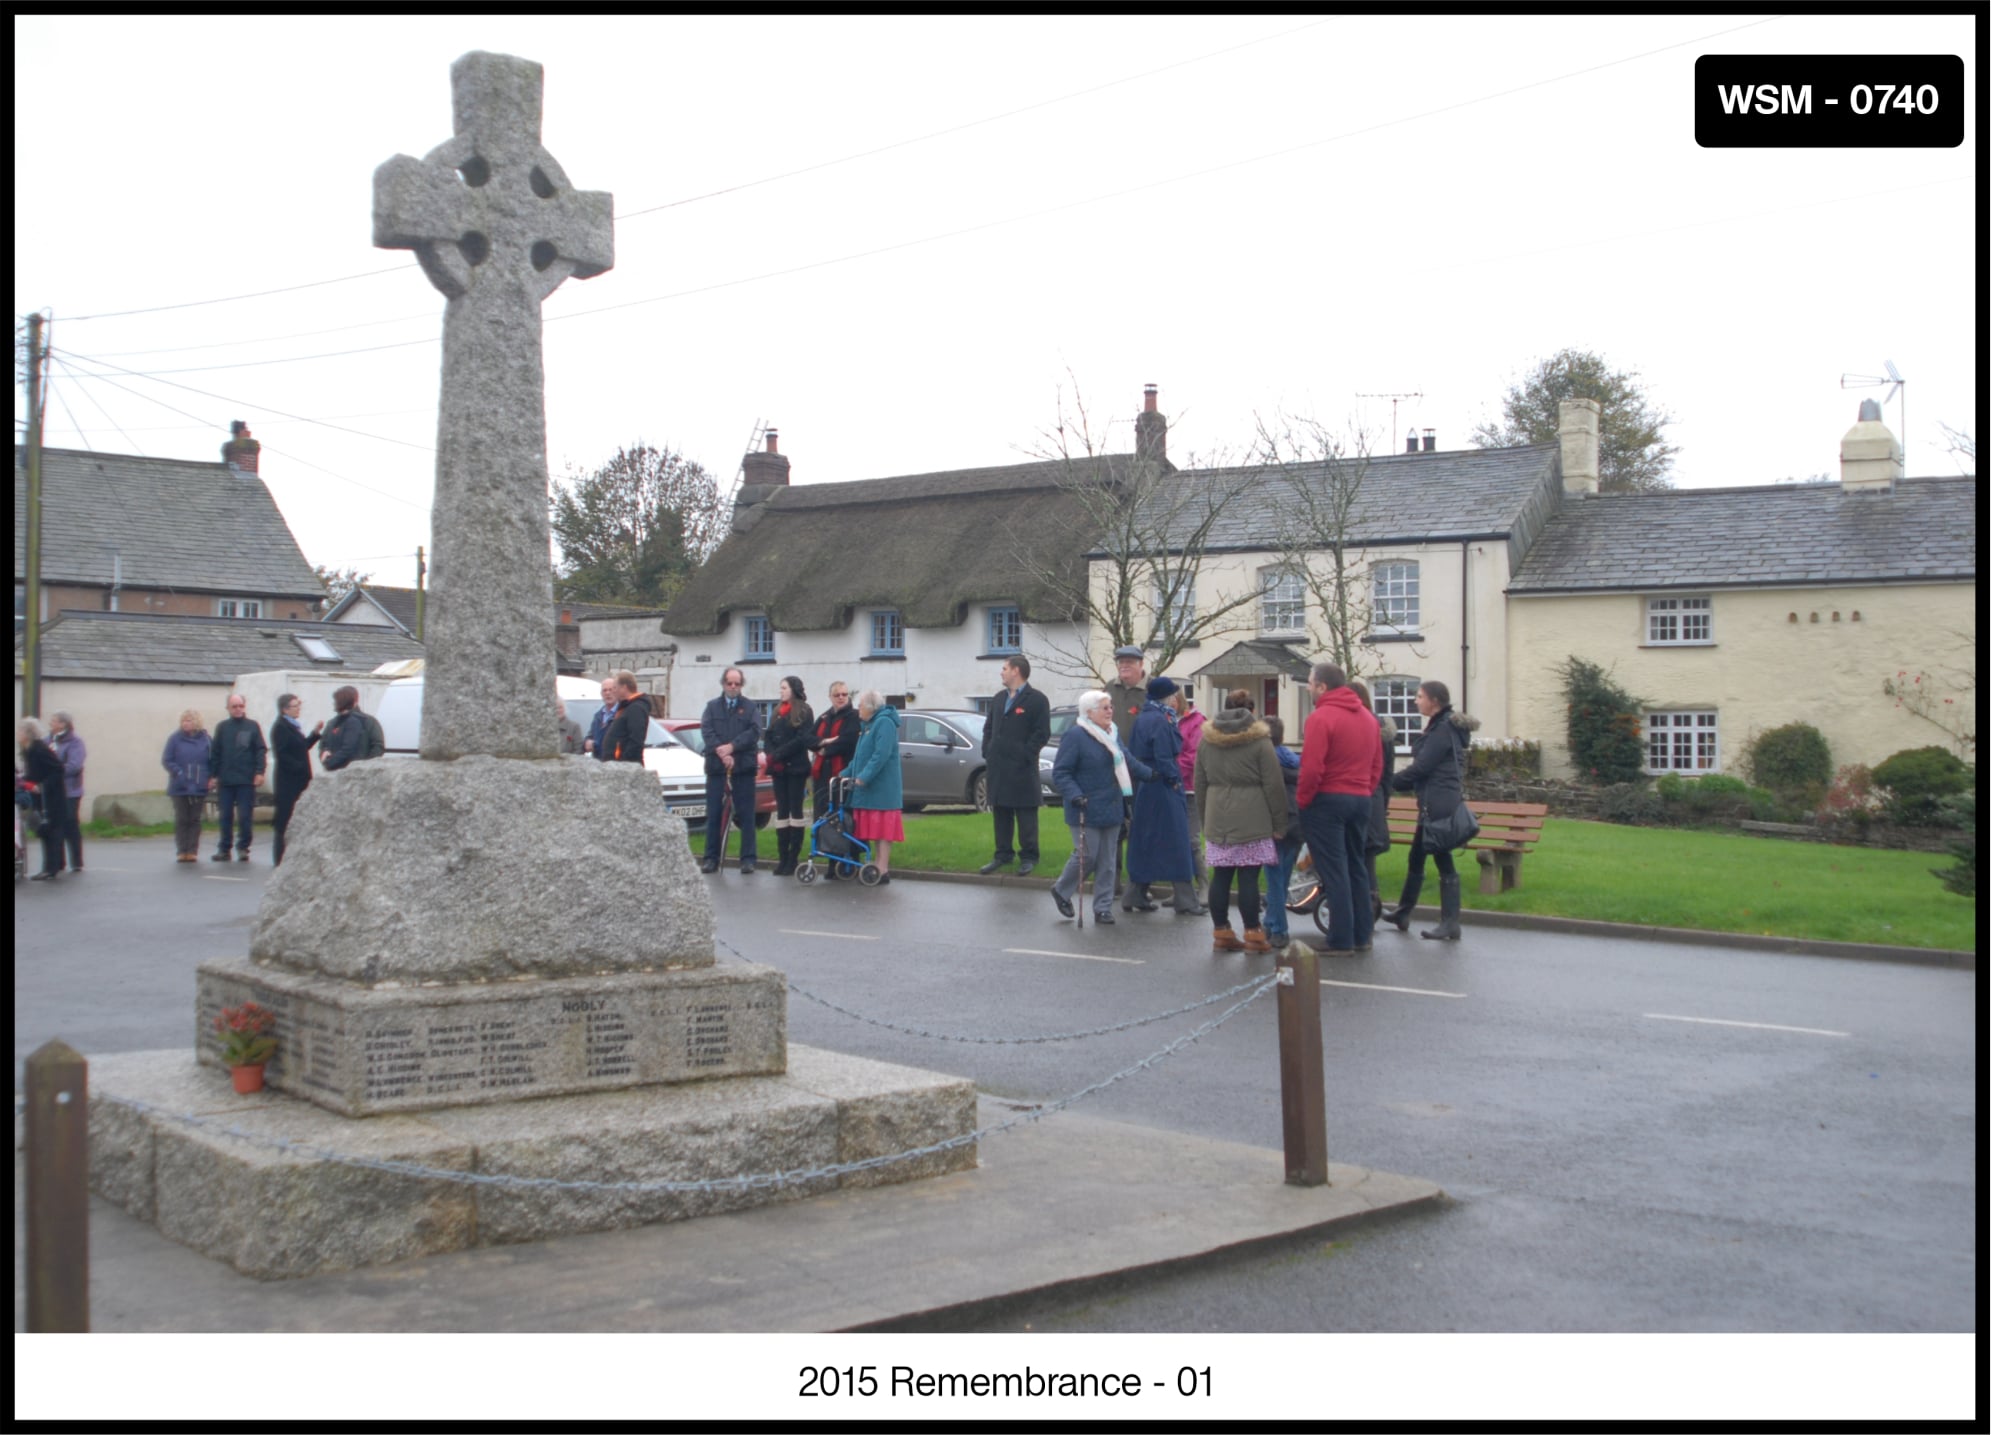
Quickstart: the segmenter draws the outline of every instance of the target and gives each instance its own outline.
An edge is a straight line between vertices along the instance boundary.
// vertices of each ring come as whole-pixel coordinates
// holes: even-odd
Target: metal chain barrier
[[[1146,1057],[1097,1082],[1061,1098],[1036,1105],[1007,1121],[911,1150],[844,1163],[786,1171],[688,1181],[609,1182],[528,1177],[436,1169],[413,1163],[354,1156],[306,1143],[249,1131],[214,1118],[171,1112],[135,1099],[99,1095],[94,1098],[195,1129],[202,1129],[286,1154],[395,1175],[487,1187],[639,1194],[692,1193],[772,1188],[793,1183],[827,1179],[875,1169],[954,1150],[1053,1114],[1169,1058],[1216,1029],[1280,983],[1273,974],[1249,985],[1255,989],[1222,1013]],[[24,1106],[17,1096],[17,1113]]]

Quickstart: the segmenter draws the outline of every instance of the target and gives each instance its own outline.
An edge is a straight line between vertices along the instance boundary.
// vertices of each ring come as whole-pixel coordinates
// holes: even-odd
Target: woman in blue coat
[[[1176,915],[1199,915],[1207,909],[1196,898],[1193,886],[1193,863],[1188,831],[1187,808],[1180,778],[1181,737],[1176,716],[1164,704],[1180,687],[1174,678],[1158,675],[1147,684],[1147,702],[1134,720],[1128,754],[1153,771],[1155,780],[1139,784],[1135,793],[1126,858],[1128,884],[1123,904],[1126,911],[1151,911],[1157,907],[1147,889],[1152,882],[1172,883]]]
[[[880,883],[888,883],[891,845],[904,839],[902,819],[903,793],[900,746],[900,719],[895,709],[884,704],[881,692],[871,689],[860,694],[855,704],[863,729],[847,772],[855,783],[849,806],[853,812],[856,836],[871,845],[870,864],[880,872]]]
[[[1086,861],[1093,872],[1093,904],[1096,923],[1113,925],[1112,909],[1116,882],[1118,832],[1124,821],[1125,802],[1137,785],[1152,782],[1154,771],[1125,751],[1117,737],[1109,694],[1094,689],[1079,696],[1079,720],[1065,732],[1051,774],[1051,785],[1064,798],[1064,820],[1075,831],[1072,854],[1050,892],[1065,919],[1076,916],[1072,900],[1080,887]]]
[[[167,792],[174,806],[177,863],[197,862],[202,819],[208,791],[212,738],[203,726],[200,713],[192,707],[182,712],[178,728],[166,741],[161,762],[168,775]]]

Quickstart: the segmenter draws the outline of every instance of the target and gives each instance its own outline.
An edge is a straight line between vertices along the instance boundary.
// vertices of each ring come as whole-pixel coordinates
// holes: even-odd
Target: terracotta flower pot
[[[235,1092],[239,1094],[250,1094],[261,1090],[264,1085],[264,1066],[260,1064],[235,1066],[231,1068],[232,1081]]]

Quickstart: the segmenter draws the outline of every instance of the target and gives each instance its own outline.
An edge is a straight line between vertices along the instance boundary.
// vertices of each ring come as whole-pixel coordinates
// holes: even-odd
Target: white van
[[[706,779],[701,754],[675,738],[657,718],[651,720],[642,762],[658,778],[669,814],[700,822],[705,816]],[[383,728],[386,758],[415,757],[419,752],[424,677],[420,674],[391,681],[373,713]],[[557,676],[555,695],[562,701],[567,715],[587,734],[602,703],[600,684],[586,679]],[[551,742],[554,736],[551,717]]]

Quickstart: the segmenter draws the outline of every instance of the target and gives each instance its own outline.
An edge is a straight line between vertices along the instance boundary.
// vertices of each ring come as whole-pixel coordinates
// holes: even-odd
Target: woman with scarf
[[[1153,783],[1154,770],[1125,751],[1117,738],[1111,697],[1102,690],[1083,692],[1078,701],[1079,720],[1064,733],[1051,773],[1051,784],[1064,801],[1064,820],[1075,832],[1070,857],[1050,891],[1057,908],[1066,919],[1076,916],[1072,900],[1080,890],[1085,862],[1092,868],[1094,920],[1102,926],[1116,923],[1112,911],[1116,885],[1118,833],[1123,822],[1125,799],[1134,793],[1136,783]]]
[[[804,794],[809,771],[814,715],[806,699],[803,681],[795,675],[780,680],[781,700],[765,733],[766,771],[772,780],[776,804],[774,823],[779,851],[773,873],[782,877],[794,877],[808,828],[804,813]]]
[[[823,819],[832,811],[831,784],[850,764],[860,736],[860,719],[849,703],[849,688],[844,682],[835,681],[829,689],[830,707],[817,719],[809,746],[814,754],[811,767],[815,822]],[[841,839],[831,827],[821,831],[818,841],[822,851],[833,851]],[[835,864],[829,859],[825,875],[831,880],[836,874]]]
[[[274,769],[273,866],[281,864],[285,850],[287,830],[297,801],[312,780],[310,751],[319,741],[325,725],[321,720],[308,735],[301,724],[302,701],[297,695],[286,693],[277,700],[278,719],[271,726],[269,743]]]
[[[1262,869],[1277,861],[1277,843],[1284,839],[1288,821],[1284,779],[1266,724],[1255,717],[1247,689],[1230,691],[1223,712],[1205,725],[1196,763],[1196,790],[1211,872],[1210,909],[1214,924],[1214,951],[1269,952],[1271,948],[1262,928],[1258,880]],[[1233,879],[1245,930],[1239,941],[1228,920],[1228,898]]]
[[[1200,915],[1204,910],[1193,888],[1194,865],[1187,829],[1187,810],[1181,787],[1181,739],[1176,715],[1165,703],[1181,687],[1172,677],[1156,676],[1146,686],[1147,699],[1134,722],[1128,752],[1155,773],[1153,781],[1140,784],[1134,798],[1130,834],[1126,852],[1127,886],[1122,905],[1127,912],[1155,910],[1148,885],[1157,881],[1172,884],[1175,915]]]

